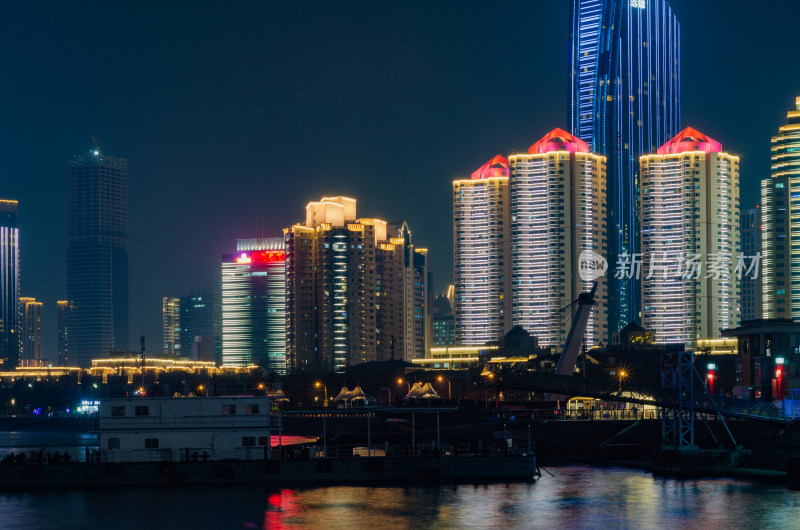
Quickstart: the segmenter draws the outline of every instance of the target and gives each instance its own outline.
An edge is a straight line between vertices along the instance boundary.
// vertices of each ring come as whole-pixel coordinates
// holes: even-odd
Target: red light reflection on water
[[[267,501],[267,507],[265,513],[263,528],[281,530],[295,527],[296,525],[292,523],[292,519],[299,516],[303,511],[302,507],[298,501],[293,490],[285,489],[277,493],[269,494]]]

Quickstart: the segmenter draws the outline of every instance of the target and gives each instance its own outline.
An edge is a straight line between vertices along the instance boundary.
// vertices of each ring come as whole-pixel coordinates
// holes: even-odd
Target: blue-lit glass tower
[[[20,313],[20,275],[19,230],[17,224],[18,202],[14,200],[8,200],[0,199],[0,359],[4,360],[6,368],[13,368],[18,366],[20,357],[20,332],[19,327]]]
[[[571,97],[570,120],[572,134],[589,143],[591,151],[607,156],[609,276],[609,333],[617,331],[630,321],[639,320],[640,302],[640,283],[636,278],[616,280],[614,274],[619,255],[640,253],[639,202],[639,156],[654,152],[680,131],[680,38],[678,21],[666,0],[572,0],[570,11],[569,77]]]
[[[128,346],[129,321],[127,203],[127,161],[94,151],[87,155],[74,157],[68,165],[67,282],[67,296],[74,306],[68,316],[69,333],[68,346],[70,363],[84,367],[90,366],[92,359],[108,357],[110,350],[126,350]]]

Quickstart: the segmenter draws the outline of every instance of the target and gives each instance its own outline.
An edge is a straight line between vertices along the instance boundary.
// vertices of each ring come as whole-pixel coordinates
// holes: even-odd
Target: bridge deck
[[[669,389],[626,383],[621,391],[616,381],[591,379],[574,376],[567,376],[550,373],[531,372],[525,375],[504,375],[498,384],[505,388],[572,396],[584,396],[608,401],[652,405],[667,408],[675,408],[677,404],[677,394]],[[713,404],[704,393],[695,397],[694,408],[696,412],[715,414],[714,403],[722,416],[782,423],[793,422],[792,418],[785,417],[782,412],[770,403],[729,398],[715,398]]]

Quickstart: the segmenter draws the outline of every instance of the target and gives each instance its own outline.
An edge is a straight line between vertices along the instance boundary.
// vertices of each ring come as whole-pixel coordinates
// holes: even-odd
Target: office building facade
[[[441,295],[433,301],[432,308],[432,330],[431,347],[451,346],[455,345],[455,325],[453,309],[451,304],[446,295]]]
[[[3,361],[6,368],[15,368],[19,363],[20,339],[19,316],[20,272],[19,236],[19,230],[17,225],[18,201],[2,199],[0,203],[0,357]]]
[[[269,372],[286,374],[285,252],[283,238],[238,239],[236,253],[223,255],[222,264],[222,361],[224,365],[245,366],[254,364],[262,366]]]
[[[208,289],[192,289],[190,294],[177,297],[164,297],[162,303],[162,320],[165,354],[186,357],[194,358],[194,344],[201,338],[204,361],[211,361],[222,364],[221,348],[222,344],[221,323],[221,297],[217,291]],[[213,349],[213,355],[209,353],[209,348]]]
[[[181,333],[181,299],[176,297],[164,297],[162,300],[162,325],[163,347],[163,353],[168,356],[178,356],[182,354]]]
[[[616,264],[618,255],[640,253],[639,200],[640,192],[639,157],[651,153],[680,131],[680,35],[678,21],[666,0],[571,0],[570,7],[569,81],[571,95],[570,118],[572,134],[589,144],[589,151],[607,156],[608,186],[609,263]],[[610,330],[612,334],[639,317],[639,283],[632,278],[618,279],[609,277]]]
[[[691,350],[698,339],[720,338],[720,330],[737,327],[740,322],[740,285],[736,271],[740,251],[739,161],[738,157],[724,152],[720,143],[691,128],[686,128],[658,150],[657,154],[641,156],[642,192],[642,270],[641,278],[643,297],[643,326],[653,332],[655,343],[681,343]]]
[[[43,359],[42,310],[43,304],[34,298],[26,297],[20,297],[20,352],[21,364],[25,366],[36,366],[40,364]]]
[[[192,289],[189,295],[180,296],[180,340],[182,355],[194,357],[194,344],[200,336],[202,341],[203,360],[214,360],[218,365],[222,363],[222,335],[221,312],[221,296],[218,289]],[[214,356],[208,353],[213,343]]]
[[[740,234],[741,242],[740,246],[742,254],[747,257],[755,257],[762,253],[762,234],[761,211],[760,205],[753,208],[741,211],[741,219]],[[759,269],[755,275],[751,274],[742,275],[741,284],[741,322],[762,319],[762,287],[763,275]]]
[[[453,180],[453,234],[455,289],[455,331],[457,344],[468,346],[499,342],[511,327],[511,299],[509,292],[511,267],[509,179],[509,160],[501,155],[496,155],[473,173],[469,179]]]
[[[68,344],[69,330],[69,313],[73,307],[70,301],[57,301],[57,314],[58,334],[57,338],[58,358],[57,362],[59,366],[69,366],[70,361]]]
[[[800,319],[800,97],[798,97],[793,108],[787,113],[787,123],[779,128],[778,134],[771,139],[771,178],[762,181],[762,215],[763,225],[762,240],[763,270],[762,309],[765,318],[783,318]]]
[[[589,152],[588,144],[561,129],[555,129],[530,147],[527,153],[509,156],[510,179],[511,297],[512,324],[520,326],[536,337],[542,346],[559,346],[564,344],[572,319],[571,311],[561,312],[582,293],[591,291],[593,282],[582,280],[579,271],[580,255],[588,250],[600,256],[607,255],[606,236],[606,157]],[[607,300],[606,275],[596,278],[595,305],[590,315],[585,335],[586,344],[591,347],[607,341]]]
[[[93,359],[108,357],[110,350],[128,350],[129,293],[128,288],[128,221],[127,160],[104,155],[95,150],[90,155],[74,157],[68,164],[67,283],[67,296],[75,308],[70,313],[69,351],[71,363],[87,368]]]
[[[432,304],[433,300],[431,295],[432,281],[428,263],[428,249],[415,247],[413,255],[413,265],[414,269],[413,318],[414,325],[412,354],[413,358],[421,358],[425,356],[431,347],[432,333]]]

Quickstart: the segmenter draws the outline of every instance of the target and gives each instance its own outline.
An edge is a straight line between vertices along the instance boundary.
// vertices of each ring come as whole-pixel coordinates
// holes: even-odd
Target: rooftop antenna
[[[94,146],[93,153],[96,156],[98,156],[100,152],[99,147],[98,141],[94,135],[90,135]]]

